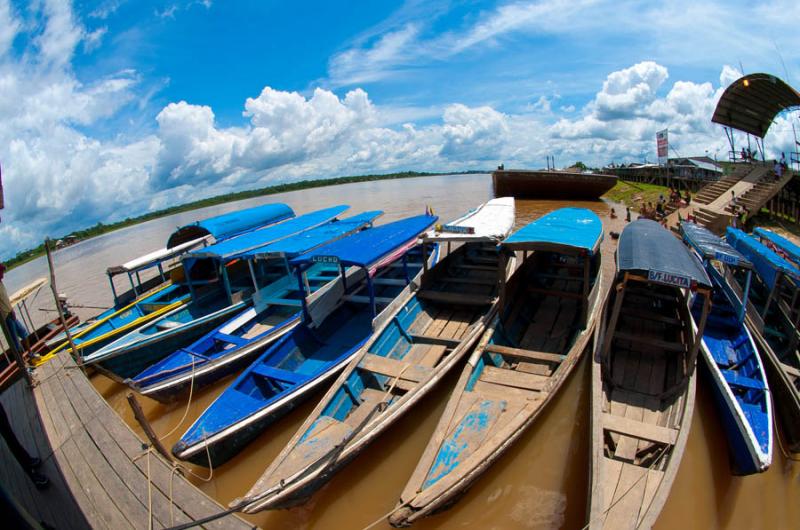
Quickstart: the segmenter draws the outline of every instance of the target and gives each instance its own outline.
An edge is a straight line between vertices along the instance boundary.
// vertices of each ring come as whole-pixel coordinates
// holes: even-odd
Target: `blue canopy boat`
[[[760,227],[756,227],[752,234],[759,239],[762,244],[769,247],[777,253],[781,254],[795,266],[800,267],[800,247],[784,237],[778,234]]]
[[[587,528],[620,530],[652,527],[665,504],[679,467],[689,434],[694,407],[696,380],[696,360],[709,308],[711,282],[702,265],[683,243],[655,221],[637,220],[627,225],[620,236],[617,254],[617,277],[610,316],[592,360],[590,501]],[[705,300],[696,331],[689,309],[692,291]]]
[[[372,334],[374,321],[379,315],[378,306],[386,309],[400,292],[410,290],[407,286],[422,268],[422,256],[411,266],[406,257],[409,250],[416,245],[418,235],[437,221],[435,216],[421,215],[369,229],[316,249],[290,261],[302,286],[307,273],[320,264],[334,264],[341,272],[340,280],[312,306],[303,303],[304,321],[268,349],[227,388],[199,417],[172,449],[176,457],[196,463],[218,465],[233,456],[270,424],[296,406],[339,372]],[[390,266],[401,261],[401,267]],[[350,267],[358,268],[348,275]]]
[[[389,521],[393,526],[404,527],[425,516],[451,506],[527,429],[557,394],[592,341],[610,287],[611,271],[601,265],[603,259],[613,260],[613,245],[605,245],[605,256],[600,252],[603,235],[602,221],[594,212],[581,208],[565,208],[550,212],[515,232],[500,245],[504,248],[523,253],[525,259],[508,280],[500,303],[502,308],[477,345],[460,376],[435,430]]]
[[[70,330],[75,344],[82,355],[88,355],[123,334],[171,310],[189,300],[190,296],[188,288],[178,282],[171,282],[170,277],[174,275],[180,277],[182,273],[174,269],[165,271],[164,265],[188,251],[215,241],[222,241],[250,231],[294,217],[294,213],[288,205],[281,203],[271,203],[209,218],[178,229],[172,234],[166,247],[131,260],[120,266],[109,267],[107,273],[114,300],[113,306]],[[69,345],[63,332],[47,342],[52,355]],[[131,286],[129,290],[118,295],[113,278],[126,273]],[[142,281],[141,273],[157,267],[159,275]]]
[[[253,295],[254,306],[243,311],[188,346],[177,350],[128,381],[129,387],[146,396],[165,403],[180,396],[191,386],[198,389],[242,368],[266,347],[300,323],[301,296],[318,296],[325,291],[324,287],[338,277],[338,265],[318,263],[306,272],[306,284],[302,293],[291,275],[287,275],[259,290]],[[240,259],[291,259],[321,246],[369,227],[382,212],[370,211],[302,232],[295,236],[242,254]]]
[[[242,500],[233,502],[245,506],[244,511],[248,513],[300,504],[330,479],[334,472],[348,462],[432,390],[447,373],[458,364],[477,341],[496,312],[500,283],[515,266],[515,258],[497,246],[512,230],[514,219],[514,198],[500,198],[492,200],[453,222],[437,227],[423,236],[423,244],[459,241],[463,244],[434,267],[424,272],[418,291],[407,290],[395,300],[395,309],[387,313],[387,318],[363,346],[280,454]]]
[[[749,329],[760,349],[770,384],[770,389],[775,402],[775,409],[785,441],[784,446],[792,452],[800,452],[800,348],[800,336],[797,319],[787,301],[797,297],[797,284],[800,279],[800,271],[794,265],[760,242],[756,238],[737,229],[728,228],[726,235],[728,243],[745,256],[754,266],[758,277],[753,279],[746,318]],[[730,282],[741,290],[746,281],[738,274],[730,275]]]
[[[735,474],[744,475],[765,471],[772,462],[772,406],[767,378],[757,347],[744,322],[750,281],[749,277],[742,298],[730,287],[725,276],[725,268],[740,269],[750,276],[753,266],[744,256],[719,237],[697,224],[685,222],[680,225],[684,242],[692,248],[702,260],[713,285],[712,304],[702,338],[701,352],[713,384],[713,393],[728,440]],[[693,318],[698,322],[703,303],[698,300],[692,307]]]
[[[271,283],[287,275],[288,269],[285,258],[263,262],[257,274],[250,261],[238,259],[245,252],[266,246],[329,222],[348,208],[345,204],[305,214],[189,253],[182,260],[191,300],[184,304],[133,330],[111,343],[83,358],[84,364],[92,364],[107,375],[121,382],[139,373],[149,365],[161,359],[176,349],[198,338],[248,305],[259,277]]]

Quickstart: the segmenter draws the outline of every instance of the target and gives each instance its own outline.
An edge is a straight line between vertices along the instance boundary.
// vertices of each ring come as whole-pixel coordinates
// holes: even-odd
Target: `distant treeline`
[[[171,207],[109,224],[98,223],[91,227],[76,231],[56,239],[74,238],[75,242],[98,236],[109,232],[169,215],[202,208],[256,197],[320,187],[351,183],[382,180],[444,175],[489,173],[485,169],[453,172],[437,172],[433,173],[409,171],[397,173],[339,177],[335,178],[309,180],[293,182],[216,196]],[[43,243],[35,248],[23,251],[4,263],[9,269],[22,264],[44,254],[45,250]]]

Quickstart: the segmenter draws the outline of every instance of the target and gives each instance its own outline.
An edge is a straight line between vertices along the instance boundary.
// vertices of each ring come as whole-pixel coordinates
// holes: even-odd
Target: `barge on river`
[[[615,186],[618,177],[611,175],[583,173],[563,171],[508,170],[499,169],[492,173],[493,188],[496,197],[511,196],[517,198],[580,199],[595,200]]]

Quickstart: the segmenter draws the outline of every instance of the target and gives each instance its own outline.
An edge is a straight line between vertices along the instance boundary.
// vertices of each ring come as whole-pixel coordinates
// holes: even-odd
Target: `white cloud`
[[[9,49],[21,26],[19,21],[13,14],[9,0],[0,0],[0,57],[2,57]]]
[[[104,20],[111,16],[113,14],[121,7],[125,0],[106,0],[88,14],[89,17]]]

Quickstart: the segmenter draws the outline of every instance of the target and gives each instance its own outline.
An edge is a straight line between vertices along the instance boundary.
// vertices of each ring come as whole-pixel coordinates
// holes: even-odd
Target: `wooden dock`
[[[40,471],[50,478],[51,485],[42,492],[36,489],[13,457],[5,443],[0,444],[2,487],[35,519],[57,528],[166,528],[196,521],[226,510],[173,470],[172,465],[154,452],[147,453],[145,445],[102,398],[65,351],[35,371],[36,382],[32,391],[21,379],[0,396],[17,437],[30,454],[39,456],[44,461]],[[255,527],[234,514],[202,525],[207,528],[243,529]]]

